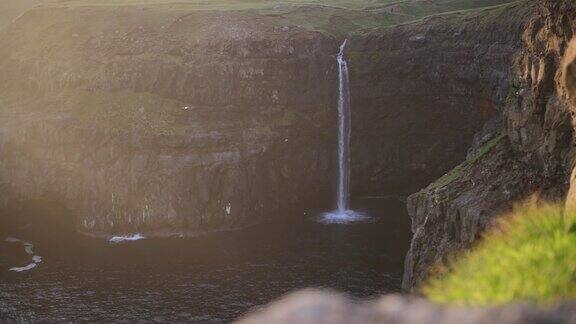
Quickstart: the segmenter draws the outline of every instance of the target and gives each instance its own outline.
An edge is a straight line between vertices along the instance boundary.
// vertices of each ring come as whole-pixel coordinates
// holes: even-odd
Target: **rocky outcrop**
[[[304,324],[327,323],[337,324],[358,323],[420,324],[445,323],[501,324],[522,323],[574,323],[576,319],[575,305],[571,304],[560,305],[550,309],[539,309],[530,304],[508,306],[499,308],[454,308],[437,305],[422,299],[395,295],[388,295],[374,301],[361,303],[356,303],[342,295],[323,291],[306,290],[289,295],[265,309],[250,315],[238,321],[238,323],[249,324],[263,323]]]
[[[560,90],[564,98],[568,103],[572,112],[576,109],[576,38],[573,38],[568,47],[566,54],[562,63],[562,68],[563,74],[560,75],[559,78],[561,85]]]
[[[573,164],[574,148],[572,119],[570,110],[565,102],[561,84],[562,75],[561,62],[569,42],[576,29],[576,5],[571,1],[541,1],[538,5],[523,35],[523,50],[516,56],[510,91],[503,112],[502,126],[486,130],[479,134],[466,162],[420,192],[411,196],[408,201],[408,207],[413,223],[414,236],[405,267],[404,287],[409,290],[426,278],[431,266],[436,263],[445,261],[454,252],[469,248],[498,215],[510,208],[513,203],[537,192],[542,199],[563,199],[568,188],[569,177]]]
[[[562,69],[563,73],[560,77],[561,86],[560,90],[569,105],[572,112],[576,111],[576,38],[574,38],[569,45],[567,52],[562,63]],[[576,208],[576,167],[572,172],[570,180],[570,189],[567,196],[566,203],[566,209],[572,209]]]

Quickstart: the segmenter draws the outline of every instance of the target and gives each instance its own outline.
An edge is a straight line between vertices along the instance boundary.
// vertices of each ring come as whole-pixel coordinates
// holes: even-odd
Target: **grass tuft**
[[[450,263],[448,267],[443,269],[423,287],[424,294],[435,302],[463,305],[488,306],[500,305],[515,301],[533,302],[542,305],[549,305],[562,300],[576,298],[576,212],[567,212],[559,205],[546,205],[542,206],[528,205],[519,208],[513,215],[503,218],[495,229],[487,234],[480,245],[467,254]]]

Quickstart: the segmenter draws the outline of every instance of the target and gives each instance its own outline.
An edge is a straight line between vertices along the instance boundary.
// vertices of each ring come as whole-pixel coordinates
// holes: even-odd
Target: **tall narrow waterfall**
[[[348,66],[344,54],[347,42],[346,39],[341,45],[337,56],[337,60],[339,69],[339,87],[338,110],[338,177],[337,200],[337,210],[323,215],[321,221],[327,223],[341,223],[339,224],[362,221],[369,219],[366,215],[350,210],[349,203],[349,194],[350,172],[349,168],[350,162],[350,155],[349,153],[351,125],[350,118],[350,102],[349,73]]]
[[[339,165],[338,172],[338,183],[337,204],[338,212],[343,213],[349,209],[349,162],[350,158],[349,154],[350,134],[350,105],[349,82],[349,75],[348,66],[344,56],[347,40],[345,40],[340,47],[337,59],[339,67],[339,88],[338,111],[338,161]]]

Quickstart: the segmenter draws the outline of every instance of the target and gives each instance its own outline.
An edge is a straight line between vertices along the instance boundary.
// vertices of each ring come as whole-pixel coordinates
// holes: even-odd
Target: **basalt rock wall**
[[[198,10],[185,4],[163,5],[96,6],[59,4],[31,10],[0,32],[0,184],[2,201],[57,200],[69,208],[79,231],[96,235],[141,232],[151,235],[191,234],[242,227],[283,215],[300,215],[310,206],[331,208],[335,189],[337,73],[335,54],[344,38],[282,19],[285,9]],[[521,43],[520,38],[532,2],[440,16],[351,36],[347,52],[351,73],[352,115],[352,183],[354,196],[411,192],[453,167],[465,157],[472,141],[487,141],[473,136],[487,121],[496,126],[510,86],[510,64]],[[297,8],[296,14],[327,10],[320,6]]]
[[[446,262],[450,255],[471,247],[486,228],[490,227],[496,217],[510,209],[513,204],[534,195],[545,200],[563,200],[567,191],[574,158],[573,113],[566,100],[566,90],[562,83],[566,76],[561,63],[576,28],[576,4],[572,1],[539,1],[522,36],[522,50],[516,54],[510,81],[509,92],[503,111],[503,121],[500,127],[488,128],[477,136],[488,138],[488,142],[476,142],[465,162],[423,190],[408,199],[408,207],[413,223],[414,236],[405,267],[404,287],[409,290],[426,278],[433,264]]]
[[[534,2],[528,1],[482,10],[430,17],[417,22],[379,30],[357,39],[350,54],[351,64],[353,136],[352,140],[353,186],[358,191],[399,192],[412,193],[426,185],[464,160],[477,132],[488,122],[496,125],[503,110],[510,87],[512,62],[521,45],[521,37]]]
[[[333,37],[291,26],[277,26],[250,12],[185,11],[168,8],[104,7],[50,7],[31,10],[0,33],[0,85],[3,95],[0,102],[2,115],[0,179],[4,200],[54,199],[61,201],[70,209],[79,231],[96,235],[141,232],[151,235],[193,234],[245,226],[288,213],[289,209],[316,200],[327,204],[333,185],[335,141],[333,120],[337,85],[337,74],[334,56],[338,43]]]

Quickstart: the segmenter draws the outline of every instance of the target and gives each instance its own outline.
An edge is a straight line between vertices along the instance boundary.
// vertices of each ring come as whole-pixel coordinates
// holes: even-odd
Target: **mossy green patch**
[[[187,135],[215,131],[227,133],[248,131],[256,135],[273,136],[284,130],[301,124],[309,128],[324,129],[322,125],[315,123],[326,118],[323,114],[329,110],[324,106],[320,107],[310,116],[298,113],[294,107],[278,106],[270,109],[238,106],[193,106],[181,101],[168,98],[150,92],[110,91],[68,89],[54,93],[44,93],[35,97],[26,96],[26,94],[15,91],[6,96],[0,98],[0,111],[24,111],[21,107],[27,107],[26,111],[33,113],[51,113],[73,118],[78,126],[96,128],[122,134],[175,135]]]
[[[70,116],[75,119],[78,124],[87,125],[122,133],[137,132],[160,134],[171,134],[184,132],[191,126],[181,122],[188,114],[185,103],[179,101],[162,97],[156,94],[144,92],[134,92],[125,90],[119,91],[92,91],[72,89],[32,97],[16,92],[10,92],[10,96],[3,97],[5,104],[0,109],[6,110],[15,109],[22,111],[21,107],[26,107],[29,112],[48,112]]]
[[[426,188],[426,190],[431,190],[441,188],[451,183],[455,180],[459,178],[462,174],[464,170],[473,165],[481,159],[487,154],[502,141],[505,135],[499,135],[487,143],[483,146],[471,157],[465,161],[437,180]]]
[[[534,206],[534,205],[520,207],[512,216],[503,217],[496,229],[486,235],[481,243],[475,249],[452,262],[423,287],[423,293],[435,302],[463,305],[500,305],[515,301],[524,301],[547,305],[563,300],[576,298],[576,213],[565,211],[563,207],[556,205]]]

